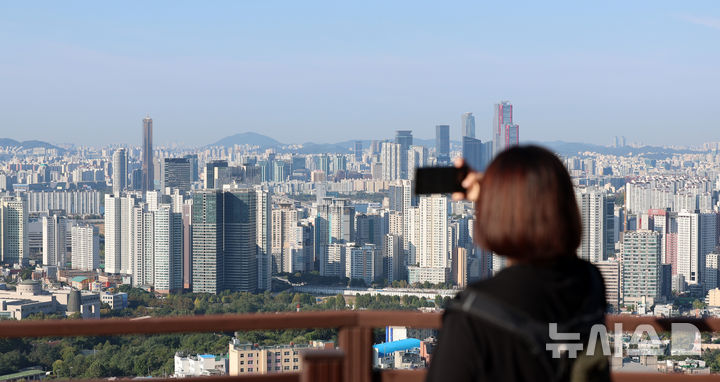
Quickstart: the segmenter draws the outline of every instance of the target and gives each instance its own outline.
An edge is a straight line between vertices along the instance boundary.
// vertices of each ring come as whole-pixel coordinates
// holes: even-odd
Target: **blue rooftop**
[[[198,357],[203,358],[215,358],[215,355],[205,354],[201,354],[203,355],[198,355]]]
[[[401,340],[395,341],[378,344],[372,347],[377,350],[380,357],[387,355],[396,351],[410,350],[411,349],[420,347],[420,340],[413,338],[409,338]]]

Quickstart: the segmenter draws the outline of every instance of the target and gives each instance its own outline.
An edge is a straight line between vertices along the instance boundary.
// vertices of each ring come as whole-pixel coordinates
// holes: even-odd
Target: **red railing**
[[[441,328],[441,314],[435,313],[384,311],[332,311],[265,314],[194,316],[136,319],[6,321],[0,324],[0,336],[5,338],[145,334],[211,332],[321,328],[333,328],[338,330],[338,350],[323,350],[306,352],[304,356],[303,373],[296,373],[233,377],[184,378],[186,382],[205,381],[209,378],[218,381],[239,379],[244,382],[265,381],[291,382],[302,381],[326,381],[367,382],[374,381],[397,382],[419,382],[424,380],[425,373],[421,370],[392,370],[372,372],[372,330],[390,325],[418,328]],[[658,331],[669,331],[671,323],[692,323],[702,331],[720,332],[720,318],[702,319],[684,318],[662,319],[651,317],[609,316],[607,320],[608,328],[613,328],[616,323],[623,324],[623,331],[633,331],[638,325],[645,324],[651,325]],[[720,382],[720,375],[650,374],[628,373],[613,373],[614,381],[628,382],[649,380],[670,382],[677,381],[709,381]],[[161,382],[178,381],[176,380],[153,379]]]

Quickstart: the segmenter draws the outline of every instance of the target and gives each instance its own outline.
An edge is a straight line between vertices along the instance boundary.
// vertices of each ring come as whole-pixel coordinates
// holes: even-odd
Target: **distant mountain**
[[[246,132],[223,138],[208,146],[217,146],[230,147],[234,145],[248,145],[259,146],[261,150],[272,148],[282,152],[295,152],[301,154],[310,154],[333,153],[345,154],[352,153],[356,140],[350,140],[334,143],[321,143],[307,142],[302,145],[282,143],[268,136],[252,132]],[[536,144],[546,147],[563,156],[570,156],[585,152],[593,152],[602,154],[621,155],[634,155],[643,154],[650,157],[662,157],[678,153],[689,153],[694,151],[651,146],[637,147],[611,147],[588,143],[556,141],[548,141],[546,142],[522,142],[530,144]],[[23,145],[23,147],[31,148],[33,144],[53,146],[43,142],[35,141],[18,142],[10,139],[0,139],[0,146],[12,146]],[[434,147],[435,140],[415,138],[413,143],[430,148]],[[372,141],[368,140],[361,140],[364,149],[368,148]],[[458,141],[450,141],[454,147],[462,144]]]
[[[586,143],[569,142],[559,141],[551,141],[549,142],[527,142],[538,144],[552,150],[561,155],[567,156],[585,152],[593,152],[608,155],[633,155],[644,154],[647,156],[656,156],[665,157],[663,156],[679,153],[690,153],[695,152],[690,150],[683,150],[668,148],[654,146],[632,147],[612,147]]]
[[[231,147],[234,145],[249,145],[258,146],[263,149],[279,147],[284,145],[274,139],[264,135],[252,132],[245,132],[223,138],[208,146],[216,146]]]
[[[63,151],[63,149],[46,142],[35,140],[22,141],[22,142],[13,139],[7,138],[0,138],[0,147],[18,147],[24,149],[44,148],[49,149],[55,149]]]

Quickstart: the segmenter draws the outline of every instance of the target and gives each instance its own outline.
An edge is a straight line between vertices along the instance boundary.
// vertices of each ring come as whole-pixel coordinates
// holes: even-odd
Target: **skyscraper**
[[[713,252],[717,244],[717,218],[715,213],[697,212],[690,212],[684,211],[678,213],[677,218],[678,231],[677,246],[677,273],[683,275],[687,284],[700,284],[704,283],[705,274],[705,261],[708,254]]]
[[[486,164],[484,160],[483,144],[481,140],[477,139],[467,136],[462,136],[462,155],[465,161],[469,167],[477,171],[484,171]]]
[[[218,160],[212,161],[207,163],[205,169],[205,177],[204,182],[205,189],[212,189],[216,187],[215,183],[216,175],[216,168],[228,168],[228,162],[224,160]]]
[[[16,196],[14,197],[3,197],[0,201],[0,256],[2,263],[9,264],[22,264],[26,262],[29,254],[28,247],[28,208],[27,199],[23,196]]]
[[[161,164],[160,188],[162,193],[166,193],[166,188],[172,188],[180,190],[183,193],[189,191],[190,189],[192,174],[190,159],[186,158],[164,158]]]
[[[67,223],[62,211],[57,211],[48,216],[43,216],[42,223],[43,265],[56,266],[60,269],[64,269],[66,264],[66,227]]]
[[[295,236],[296,230],[299,220],[298,211],[290,204],[280,204],[279,208],[272,209],[272,254],[273,270],[275,273],[284,272],[291,272],[292,263],[289,261],[291,248],[296,241]]]
[[[71,229],[71,237],[72,253],[71,264],[73,269],[88,271],[95,271],[99,266],[99,239],[96,229],[91,225],[73,225]]]
[[[130,195],[123,197],[105,194],[105,199],[105,271],[109,273],[120,274],[132,274],[131,253],[131,219],[132,211],[135,206],[135,197]]]
[[[493,135],[493,153],[496,155],[508,147],[519,144],[519,126],[513,123],[513,105],[508,101],[502,101],[494,106]]]
[[[148,116],[143,119],[143,136],[142,161],[143,191],[155,189],[154,184],[154,171],[153,148],[152,138],[153,136],[153,120]]]
[[[576,198],[581,215],[582,227],[582,240],[578,252],[578,256],[588,261],[595,263],[605,260],[614,254],[614,203],[603,192],[593,189],[576,189]]]
[[[363,148],[362,141],[355,141],[354,146],[354,150],[353,150],[356,163],[357,162],[361,162],[362,160]]]
[[[450,125],[436,125],[436,139],[435,143],[436,147],[436,153],[438,162],[442,164],[448,164],[450,161],[449,152],[450,154],[450,142],[449,135]]]
[[[428,281],[434,283],[442,283],[448,281],[450,253],[448,223],[448,206],[447,197],[443,195],[420,196],[418,208],[410,208],[405,217],[407,221],[408,250],[408,263],[417,265],[408,268],[410,283]]]
[[[400,165],[399,176],[400,179],[408,179],[408,150],[413,143],[413,138],[411,130],[396,130],[395,143],[400,145],[400,160],[399,167]]]
[[[317,208],[317,215],[315,219],[315,257],[319,259],[326,255],[326,249],[327,245],[335,243],[346,243],[353,242],[355,237],[354,227],[355,219],[355,209],[347,199],[340,199],[326,198],[321,201]]]
[[[192,233],[193,237],[192,244],[193,257],[192,276],[193,293],[217,293],[223,289],[224,283],[223,228],[224,209],[222,192],[217,190],[206,190],[193,193],[192,218]]]
[[[266,291],[271,290],[272,271],[271,248],[271,194],[267,189],[257,186],[255,190],[257,198],[256,209],[257,213],[256,222],[257,255],[258,291]]]
[[[462,128],[462,132],[461,130],[462,137],[466,137],[475,138],[475,119],[471,111],[466,113],[462,114],[461,120]]]
[[[114,152],[112,165],[113,167],[113,175],[112,179],[113,185],[113,195],[120,196],[121,192],[127,188],[128,170],[128,157],[125,148],[120,148]]]
[[[257,222],[258,215],[257,211],[258,195],[256,189],[236,189],[228,191],[208,190],[193,193],[192,218],[193,251],[192,284],[194,293],[217,293],[223,290],[254,292],[258,289],[259,268],[257,246],[258,227]]]
[[[154,213],[153,226],[154,231],[153,240],[153,255],[154,267],[153,286],[157,292],[166,293],[183,290],[183,237],[182,217],[180,213],[173,212],[170,204],[161,204]]]
[[[381,153],[380,157],[382,168],[382,180],[392,180],[401,179],[402,173],[401,169],[403,158],[405,158],[406,173],[407,171],[407,149],[403,153],[402,145],[400,144],[388,142],[383,142],[381,146]]]

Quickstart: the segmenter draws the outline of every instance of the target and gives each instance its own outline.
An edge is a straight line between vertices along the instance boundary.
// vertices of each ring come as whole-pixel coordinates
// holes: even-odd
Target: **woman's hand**
[[[480,194],[480,184],[483,174],[479,172],[470,170],[465,178],[462,182],[462,185],[466,192],[456,192],[452,194],[452,200],[458,201],[461,200],[466,199],[473,202],[477,202]],[[455,168],[460,168],[467,165],[466,164],[463,158],[457,158],[454,162]]]

